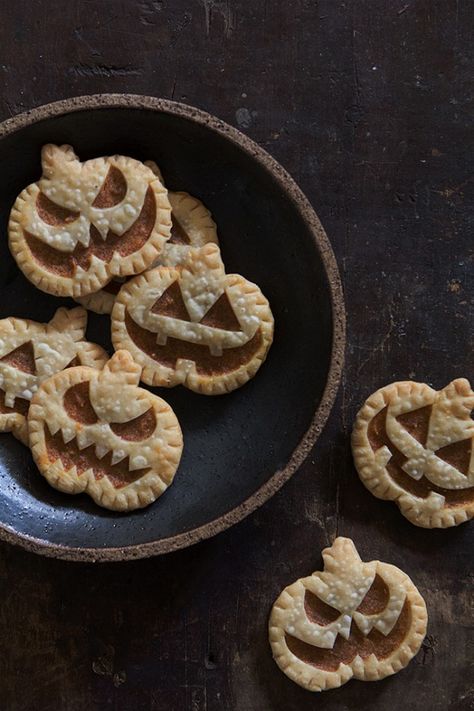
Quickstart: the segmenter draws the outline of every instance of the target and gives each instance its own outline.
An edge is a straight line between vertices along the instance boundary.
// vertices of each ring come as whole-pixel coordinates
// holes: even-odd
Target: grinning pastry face
[[[230,391],[244,384],[258,369],[265,358],[273,338],[273,318],[267,301],[256,285],[249,282],[239,275],[226,275],[218,247],[212,243],[200,249],[190,249],[188,256],[180,268],[160,267],[151,270],[123,286],[116,300],[112,316],[112,338],[115,348],[126,348],[143,367],[142,380],[148,384],[170,386],[183,384],[193,390],[207,394],[217,394]]]
[[[0,431],[11,431],[26,444],[27,438],[26,418],[31,399],[44,380],[72,364],[79,364],[99,368],[103,367],[108,357],[105,351],[98,345],[83,341],[87,322],[87,311],[78,307],[70,310],[60,308],[48,324],[38,323],[30,320],[11,317],[0,321]]]
[[[53,486],[69,493],[88,492],[100,505],[119,510],[129,510],[149,504],[161,494],[171,482],[178,466],[182,449],[182,437],[180,428],[172,409],[160,398],[138,387],[140,368],[134,364],[129,355],[123,351],[115,354],[102,371],[81,367],[70,368],[46,382],[34,398],[29,417],[30,435],[33,455],[40,470]]]
[[[337,538],[332,547],[323,551],[324,569],[298,581],[284,590],[273,606],[269,624],[271,645],[276,662],[292,680],[314,692],[339,686],[353,677],[365,680],[380,679],[399,670],[415,655],[421,645],[426,629],[426,608],[423,600],[409,578],[396,567],[379,561],[362,562],[351,539]]]
[[[201,201],[185,192],[169,192],[168,196],[171,206],[171,228],[170,239],[165,244],[153,266],[162,265],[172,267],[179,267],[186,261],[190,247],[201,247],[209,243],[218,244],[216,225],[209,211]],[[122,285],[127,279],[123,277],[115,277],[99,291],[77,299],[77,301],[89,309],[97,313],[111,313],[117,295]],[[162,177],[157,165],[152,160],[145,163],[163,183]]]
[[[425,527],[443,527],[456,525],[474,516],[474,422],[470,414],[474,406],[474,395],[467,380],[457,379],[438,392],[423,383],[405,382],[394,383],[378,391],[371,396],[357,415],[352,438],[354,460],[361,479],[370,491],[380,498],[395,500],[403,514],[414,524]]]
[[[81,163],[70,146],[56,146],[49,144],[42,149],[43,175],[39,181],[27,187],[16,200],[10,216],[9,235],[11,251],[25,275],[42,290],[59,295],[79,296],[96,291],[104,286],[114,277],[139,273],[151,265],[170,236],[170,207],[166,190],[153,172],[146,166],[138,161],[122,156],[99,158]]]

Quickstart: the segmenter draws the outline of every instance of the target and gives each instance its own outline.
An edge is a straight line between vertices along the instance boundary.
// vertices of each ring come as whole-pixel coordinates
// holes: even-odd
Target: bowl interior
[[[78,547],[122,547],[164,539],[207,524],[245,501],[278,470],[284,468],[308,427],[322,395],[329,371],[333,328],[329,285],[324,266],[312,234],[290,196],[266,168],[241,147],[208,127],[181,116],[144,109],[111,108],[80,111],[46,119],[16,131],[0,140],[0,199],[1,209],[0,318],[12,315],[42,321],[49,320],[59,305],[73,306],[73,301],[55,298],[35,289],[19,271],[7,248],[7,216],[17,194],[40,175],[40,147],[46,142],[71,143],[81,159],[115,153],[156,160],[170,189],[187,191],[201,199],[210,208],[216,221],[227,272],[238,272],[258,284],[270,302],[275,318],[275,340],[265,364],[250,383],[230,395],[208,398],[181,388],[157,390],[173,406],[183,428],[185,447],[181,465],[171,488],[152,506],[125,516],[100,509],[86,495],[70,496],[54,491],[37,472],[28,450],[8,434],[0,435],[0,523],[16,532],[57,544]],[[87,336],[110,349],[108,317],[90,314]]]

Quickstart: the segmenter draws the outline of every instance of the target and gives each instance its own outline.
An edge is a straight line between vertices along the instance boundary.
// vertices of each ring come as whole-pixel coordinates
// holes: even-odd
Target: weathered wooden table
[[[310,197],[332,241],[344,280],[348,317],[347,361],[340,395],[322,438],[302,470],[262,509],[220,537],[172,555],[133,563],[92,566],[43,559],[4,544],[0,545],[0,708],[4,711],[87,711],[110,708],[119,711],[287,711],[309,709],[464,710],[474,708],[472,676],[473,529],[469,524],[447,531],[420,530],[408,523],[394,505],[374,499],[359,482],[350,458],[349,435],[355,411],[368,393],[393,379],[414,378],[440,387],[455,376],[472,376],[473,270],[472,232],[467,204],[472,188],[468,102],[473,68],[468,56],[473,7],[469,0],[261,0],[119,0],[51,2],[39,0],[2,1],[1,6],[0,78],[0,119],[57,98],[96,92],[134,92],[172,98],[204,108],[243,130],[280,160]],[[430,617],[428,635],[420,654],[403,673],[374,684],[353,681],[341,689],[314,696],[288,681],[272,661],[267,641],[266,623],[270,605],[283,586],[321,566],[320,550],[338,534],[352,536],[366,559],[378,558],[399,565],[413,578],[427,600]]]

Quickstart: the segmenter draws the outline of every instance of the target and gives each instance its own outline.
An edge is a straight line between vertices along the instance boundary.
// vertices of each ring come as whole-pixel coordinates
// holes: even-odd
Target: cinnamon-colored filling
[[[90,381],[83,381],[71,387],[64,393],[63,400],[63,405],[66,412],[70,418],[85,425],[91,425],[98,422],[98,418],[91,402],[90,397]],[[118,436],[127,441],[141,441],[150,437],[154,432],[156,428],[156,416],[152,407],[143,414],[124,423],[109,423],[110,429]]]
[[[203,325],[224,330],[237,332],[241,330],[240,324],[235,314],[226,292],[224,292],[211,307],[199,322]],[[189,314],[183,298],[179,283],[176,279],[155,302],[151,308],[152,313],[177,319],[179,320],[190,321]]]
[[[381,613],[388,605],[390,598],[390,592],[388,586],[380,575],[376,574],[373,582],[367,593],[357,609],[357,611],[364,615],[372,615]]]
[[[111,430],[118,436],[127,441],[141,441],[149,438],[155,431],[157,422],[156,421],[156,416],[153,408],[151,408],[141,415],[127,422],[123,423],[110,424]]]
[[[155,302],[151,308],[151,312],[160,315],[174,318],[179,320],[190,321],[189,314],[186,307],[178,281],[174,281]]]
[[[28,341],[10,352],[1,358],[0,360],[17,369],[29,374],[36,374],[36,368],[34,350],[32,341]]]
[[[90,384],[88,380],[77,384],[69,388],[65,393],[63,399],[63,403],[65,411],[70,418],[85,425],[90,425],[98,422],[98,418],[90,400],[89,389]]]
[[[106,476],[110,481],[117,490],[137,480],[149,472],[152,468],[144,468],[129,472],[129,456],[113,466],[111,462],[113,452],[108,452],[101,460],[95,455],[95,444],[80,450],[75,439],[67,443],[63,441],[60,430],[53,436],[46,425],[44,432],[47,454],[51,464],[60,459],[64,470],[67,471],[75,465],[78,477],[91,468],[97,481]]]
[[[240,324],[234,312],[226,292],[224,292],[204,316],[201,320],[200,323],[206,326],[237,332],[241,330]]]
[[[389,589],[382,577],[376,574],[373,582],[367,593],[357,609],[357,611],[365,615],[372,615],[382,612],[386,607],[390,598],[390,594]],[[311,622],[323,626],[329,625],[341,616],[341,612],[323,601],[309,590],[305,590],[304,607],[307,618]]]
[[[131,317],[127,311],[125,317],[125,325],[129,336],[136,346],[159,364],[169,368],[175,368],[177,360],[184,359],[195,362],[197,372],[202,375],[220,375],[231,372],[250,362],[260,350],[263,342],[262,332],[259,328],[253,338],[242,346],[224,349],[222,355],[218,356],[212,355],[207,345],[195,344],[169,337],[166,344],[162,346],[156,343],[156,334],[140,327]]]
[[[171,218],[172,223],[171,232],[171,236],[168,242],[170,244],[175,244],[186,245],[190,244],[191,240],[182,226],[175,216],[172,213]]]
[[[80,213],[61,206],[55,203],[42,193],[40,192],[38,195],[36,202],[36,207],[38,214],[42,221],[51,226],[55,226],[66,225],[74,221],[78,218]]]
[[[319,597],[308,590],[305,590],[304,607],[306,615],[310,622],[317,624],[321,626],[325,626],[335,621],[341,615],[340,611],[334,608],[323,601]]]
[[[380,660],[388,657],[397,650],[409,632],[412,622],[412,617],[410,605],[406,599],[396,624],[388,635],[384,635],[373,628],[368,635],[364,635],[353,620],[348,641],[338,634],[332,649],[325,649],[311,645],[300,640],[285,632],[285,640],[289,650],[302,661],[323,671],[336,671],[341,663],[350,664],[357,655],[364,659],[373,654]]]
[[[61,252],[53,248],[37,238],[24,229],[25,240],[35,261],[46,270],[59,276],[69,278],[74,277],[78,265],[85,270],[89,270],[91,259],[93,255],[105,262],[111,262],[114,252],[118,252],[122,257],[126,257],[142,248],[149,238],[155,225],[156,217],[156,201],[153,191],[150,186],[147,191],[142,209],[139,216],[129,229],[119,236],[110,230],[104,241],[94,225],[90,224],[90,242],[88,248],[78,243],[72,252]]]
[[[26,416],[28,412],[30,403],[28,400],[17,397],[15,399],[14,406],[10,407],[5,404],[5,392],[0,388],[0,415],[5,414],[10,414],[15,413],[20,414]]]
[[[472,501],[474,494],[474,487],[456,490],[445,489],[432,483],[423,475],[418,481],[409,476],[402,467],[408,458],[390,441],[386,431],[386,419],[388,408],[384,407],[371,421],[368,428],[368,439],[374,452],[386,445],[390,451],[392,456],[386,466],[387,471],[395,482],[409,493],[420,498],[427,498],[432,491],[444,495],[446,504],[450,506],[461,506]],[[405,427],[408,422],[408,431],[416,437],[421,444],[425,446],[428,433],[429,420],[431,413],[431,406],[426,406],[405,414],[397,418]],[[457,462],[454,466],[462,465],[461,473],[466,474],[470,459],[472,442],[471,438],[448,445],[434,453],[449,463]]]
[[[109,170],[102,186],[92,205],[95,208],[109,208],[118,204],[124,200],[127,192],[127,184],[123,174],[116,166],[111,166]]]

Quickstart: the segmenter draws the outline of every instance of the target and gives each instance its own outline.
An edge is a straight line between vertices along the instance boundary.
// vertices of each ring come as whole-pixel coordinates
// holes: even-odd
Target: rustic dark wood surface
[[[440,387],[455,376],[472,376],[473,261],[471,216],[466,208],[473,193],[469,104],[473,66],[468,55],[474,5],[468,0],[261,0],[119,0],[51,2],[36,0],[1,1],[0,119],[49,101],[85,93],[132,92],[172,98],[204,108],[243,130],[273,154],[292,173],[314,205],[332,241],[344,281],[348,315],[347,361],[340,395],[321,440],[304,467],[263,509],[220,537],[173,555],[133,563],[93,566],[43,559],[4,544],[0,545],[0,706],[3,711],[129,711],[288,711],[318,708],[336,711],[359,709],[462,710],[474,708],[472,677],[473,530],[469,523],[449,531],[423,531],[406,522],[393,504],[377,501],[360,484],[350,459],[349,434],[356,408],[371,391],[394,379],[416,378]],[[428,635],[420,654],[403,673],[374,684],[352,681],[341,689],[314,696],[291,683],[272,662],[265,627],[270,605],[283,586],[321,566],[320,550],[338,534],[352,536],[366,560],[376,558],[399,565],[412,577],[427,600],[430,617]]]

